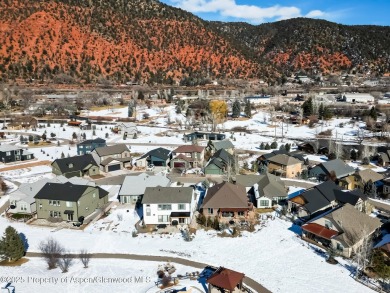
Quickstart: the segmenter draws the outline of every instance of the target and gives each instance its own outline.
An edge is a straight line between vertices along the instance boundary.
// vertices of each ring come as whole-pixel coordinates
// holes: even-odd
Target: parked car
[[[148,167],[146,169],[146,171],[153,171],[155,167],[153,164],[152,164],[148,165]]]

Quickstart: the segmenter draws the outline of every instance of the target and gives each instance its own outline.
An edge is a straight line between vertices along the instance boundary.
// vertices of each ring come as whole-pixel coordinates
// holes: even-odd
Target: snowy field
[[[52,270],[47,270],[45,261],[40,258],[29,258],[28,262],[18,267],[6,267],[0,266],[0,276],[14,277],[17,281],[12,284],[15,286],[15,292],[40,292],[44,293],[49,292],[67,293],[71,292],[78,293],[93,292],[97,293],[118,292],[138,293],[143,292],[154,293],[159,291],[155,284],[157,280],[157,270],[159,265],[164,264],[157,262],[114,259],[91,259],[89,266],[86,270],[78,259],[74,260],[68,272],[63,274],[59,268]],[[184,275],[188,272],[200,271],[197,269],[177,264],[174,264],[176,271],[172,276]],[[189,287],[193,286],[204,292],[202,285],[196,281],[182,280],[175,288]]]
[[[131,226],[136,220],[134,213],[128,213],[129,218],[122,220],[128,231],[123,230],[124,226],[114,230],[106,226],[115,227],[119,222],[115,214],[111,217],[101,220],[94,226],[81,231],[29,226],[21,223],[10,223],[5,218],[0,218],[0,231],[4,230],[10,224],[26,235],[29,243],[29,251],[38,251],[39,242],[48,237],[53,237],[62,243],[65,248],[75,253],[85,248],[92,252],[119,253],[127,253],[145,255],[156,255],[173,256],[206,263],[216,266],[223,266],[241,271],[257,281],[273,292],[313,292],[314,287],[316,292],[371,292],[368,288],[354,281],[350,274],[348,262],[335,265],[326,264],[324,256],[318,254],[294,233],[295,227],[291,227],[291,223],[278,219],[268,221],[265,227],[253,233],[244,232],[241,237],[233,238],[219,238],[214,231],[198,230],[193,242],[185,242],[180,234],[164,235],[141,234],[137,237],[131,236]],[[101,270],[105,271],[103,263]],[[127,213],[122,213],[125,218]],[[118,265],[118,271],[122,271]]]

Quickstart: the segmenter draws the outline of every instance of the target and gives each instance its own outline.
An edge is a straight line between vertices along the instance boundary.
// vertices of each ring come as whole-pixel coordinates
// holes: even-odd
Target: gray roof
[[[204,200],[201,208],[248,208],[248,198],[246,192],[246,190],[244,186],[227,182],[222,182],[224,183],[217,184],[213,186],[208,189]]]
[[[143,173],[137,176],[126,176],[119,192],[119,196],[124,195],[144,195],[146,187],[158,187],[156,186],[166,187],[170,184],[170,180],[164,176],[150,175]]]
[[[9,151],[22,150],[22,148],[14,146],[15,145],[11,145],[3,144],[5,145],[0,145],[0,152],[5,152]]]
[[[35,202],[34,196],[48,183],[64,183],[69,182],[75,185],[84,185],[95,186],[95,182],[83,178],[77,177],[73,177],[69,179],[62,175],[56,177],[51,179],[47,178],[42,179],[32,183],[22,183],[17,190],[10,194],[10,200],[15,200],[17,201],[22,200],[26,202],[31,204],[31,203]]]
[[[213,141],[212,143],[214,147],[216,150],[225,149],[230,149],[234,148],[234,146],[232,142],[230,140],[226,139],[226,140],[217,141]]]
[[[166,204],[173,203],[191,203],[193,194],[193,187],[147,187],[143,196],[142,200],[142,204],[161,204],[168,203]]]
[[[355,170],[354,168],[348,165],[343,161],[340,159],[336,159],[321,163],[320,166],[329,174],[333,171],[335,172],[336,176],[338,179],[352,174],[356,171]]]
[[[261,177],[260,175],[254,175],[251,174],[247,175],[236,175],[236,183],[246,187],[250,187],[255,186],[253,185],[257,183],[260,181]]]
[[[126,151],[130,151],[129,150],[125,144],[118,144],[116,145],[109,146],[103,147],[95,148],[95,150],[99,157],[112,155],[116,154],[120,154]]]
[[[64,173],[83,170],[89,166],[93,165],[94,166],[98,166],[96,162],[91,154],[84,154],[84,155],[69,157],[68,158],[56,159],[52,164],[56,163],[61,172]]]
[[[289,156],[285,154],[279,154],[267,159],[271,162],[274,162],[283,165],[288,166],[302,163],[301,161],[293,157]]]
[[[343,206],[332,211],[324,216],[324,218],[330,220],[335,224],[342,229],[343,232],[334,238],[338,240],[348,247],[352,246],[364,237],[364,236],[372,234],[376,229],[380,228],[382,224],[379,219],[371,217],[361,212],[356,209],[351,205],[347,203]]]
[[[101,138],[94,138],[96,139],[92,139],[86,140],[82,142],[77,144],[78,145],[89,145],[94,143],[103,144],[101,143],[106,143],[106,140],[105,140]]]
[[[264,196],[270,199],[272,199],[276,197],[287,197],[287,190],[286,190],[284,182],[280,179],[280,177],[268,173],[265,174],[260,176],[260,179],[257,184],[257,192],[254,193],[260,197]]]

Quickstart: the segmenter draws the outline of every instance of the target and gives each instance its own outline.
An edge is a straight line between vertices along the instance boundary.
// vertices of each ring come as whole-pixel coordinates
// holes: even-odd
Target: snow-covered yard
[[[47,270],[45,261],[40,258],[29,258],[29,261],[21,266],[9,267],[0,266],[0,275],[15,278],[17,281],[12,284],[15,288],[15,292],[56,292],[61,293],[76,292],[123,292],[136,293],[145,292],[154,293],[160,291],[155,284],[157,280],[157,272],[158,266],[163,263],[156,262],[114,259],[91,259],[89,267],[85,269],[80,261],[76,259],[71,266],[68,273],[62,273],[59,268],[52,270]],[[199,270],[178,264],[174,264],[176,271],[172,276],[184,275],[188,272],[194,272]],[[192,281],[186,279],[181,281],[175,288],[189,287],[193,286],[204,292],[201,284],[196,281]]]
[[[241,237],[233,238],[222,238],[217,236],[216,232],[199,230],[191,242],[185,242],[180,234],[164,235],[141,234],[136,237],[120,228],[114,230],[105,228],[108,224],[103,221],[112,221],[110,226],[113,227],[120,222],[114,212],[111,217],[103,219],[94,226],[81,231],[63,229],[54,232],[49,228],[29,226],[21,223],[10,223],[5,218],[0,218],[0,230],[4,230],[10,224],[26,235],[29,243],[29,251],[38,251],[39,242],[48,237],[53,237],[59,241],[71,252],[77,252],[85,248],[91,252],[120,253],[128,253],[146,255],[180,256],[190,260],[199,261],[217,266],[221,265],[244,272],[248,276],[254,279],[273,292],[313,292],[313,288],[318,292],[370,292],[368,288],[354,281],[350,274],[348,263],[341,260],[341,264],[333,265],[326,263],[324,256],[318,254],[295,234],[296,227],[291,228],[291,223],[277,218],[273,221],[269,220],[265,227],[255,233],[243,232]],[[136,218],[131,210],[126,220],[127,214],[123,213],[124,218],[122,222],[126,225],[134,223]],[[107,271],[103,267],[101,271]]]

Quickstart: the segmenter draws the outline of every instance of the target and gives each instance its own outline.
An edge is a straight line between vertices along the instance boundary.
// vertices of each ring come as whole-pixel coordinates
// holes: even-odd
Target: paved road
[[[167,256],[155,256],[147,255],[125,254],[119,254],[99,253],[95,253],[97,254],[92,254],[91,258],[110,259],[125,259],[143,261],[173,262],[175,263],[200,269],[202,269],[210,265],[203,263],[189,260],[177,257]],[[248,277],[244,277],[244,284],[252,288],[257,292],[262,293],[272,293],[270,291],[254,280]],[[42,253],[31,252],[27,252],[25,257],[43,257]],[[76,254],[71,254],[72,257],[76,258],[79,256]]]

